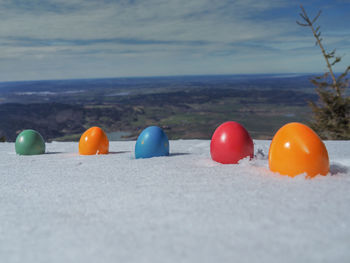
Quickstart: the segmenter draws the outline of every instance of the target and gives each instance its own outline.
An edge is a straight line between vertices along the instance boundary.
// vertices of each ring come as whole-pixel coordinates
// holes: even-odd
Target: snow
[[[16,156],[13,143],[0,143],[0,262],[61,262],[269,262],[350,262],[350,141],[336,142],[326,142],[331,162],[331,173],[327,176],[318,176],[312,180],[301,176],[290,178],[269,172],[267,157],[270,141],[255,141],[256,160],[244,160],[238,165],[222,165],[211,161],[209,151],[209,141],[193,140],[170,141],[171,156],[136,160],[133,156],[135,142],[111,142],[110,149],[113,153],[105,156],[78,156],[78,143],[47,143],[48,154],[37,156]]]

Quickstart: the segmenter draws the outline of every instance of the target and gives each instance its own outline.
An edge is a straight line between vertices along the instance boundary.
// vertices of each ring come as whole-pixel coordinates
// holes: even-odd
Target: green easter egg
[[[33,155],[44,154],[45,152],[45,142],[43,138],[37,131],[33,130],[24,130],[17,136],[15,144],[15,149],[17,154],[22,155]]]

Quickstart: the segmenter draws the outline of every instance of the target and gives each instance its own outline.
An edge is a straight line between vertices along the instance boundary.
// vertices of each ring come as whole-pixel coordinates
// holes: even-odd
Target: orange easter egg
[[[289,123],[280,128],[273,138],[270,146],[269,155],[269,166],[271,171],[280,173],[282,175],[287,175],[293,177],[306,172],[307,177],[313,177],[319,174],[326,175],[329,171],[329,159],[327,150],[324,144],[317,134],[312,129],[305,125],[300,123]]]
[[[89,155],[104,154],[108,154],[109,146],[109,141],[106,134],[105,133],[101,128],[97,127],[92,127],[85,131],[81,137],[79,143],[79,153],[82,155]]]

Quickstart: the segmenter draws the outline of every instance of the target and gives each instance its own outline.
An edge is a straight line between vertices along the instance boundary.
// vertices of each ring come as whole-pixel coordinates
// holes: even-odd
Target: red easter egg
[[[254,145],[252,140],[249,134],[245,128],[240,124],[236,122],[230,121],[222,124],[216,129],[212,137],[210,147],[210,151],[212,159],[217,162],[225,164],[236,164],[240,160],[247,157],[253,158],[254,150]]]

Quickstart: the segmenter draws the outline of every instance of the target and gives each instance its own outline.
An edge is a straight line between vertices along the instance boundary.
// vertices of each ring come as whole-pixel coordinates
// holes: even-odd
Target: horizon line
[[[248,73],[226,74],[199,74],[177,75],[164,75],[142,76],[134,76],[102,77],[72,78],[50,79],[39,79],[17,80],[10,80],[0,81],[0,83],[12,83],[31,82],[35,82],[58,81],[70,81],[91,80],[96,80],[119,79],[139,79],[170,78],[203,77],[213,77],[248,76],[265,76],[282,75],[286,75],[286,78],[289,74],[292,78],[294,74],[296,78],[297,77],[302,76],[323,75],[325,72],[305,73],[300,73],[292,72],[290,73]],[[337,75],[342,73],[335,72],[336,76]]]

